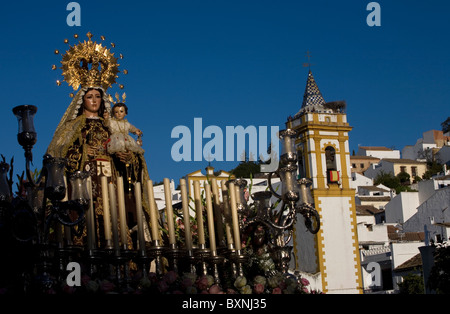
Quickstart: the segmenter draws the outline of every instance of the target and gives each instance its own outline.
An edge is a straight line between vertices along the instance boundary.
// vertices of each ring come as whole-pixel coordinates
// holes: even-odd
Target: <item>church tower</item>
[[[299,176],[308,178],[312,180],[311,189],[315,206],[321,218],[321,226],[318,234],[310,234],[305,227],[301,216],[295,225],[294,240],[295,269],[311,276],[320,290],[326,293],[362,293],[362,282],[357,230],[355,198],[355,190],[350,187],[351,174],[348,135],[352,128],[347,121],[347,117],[344,111],[346,102],[342,101],[326,103],[316,83],[311,70],[309,70],[303,101],[300,111],[286,122],[287,128],[292,128],[298,132],[296,143],[298,158],[298,166]]]

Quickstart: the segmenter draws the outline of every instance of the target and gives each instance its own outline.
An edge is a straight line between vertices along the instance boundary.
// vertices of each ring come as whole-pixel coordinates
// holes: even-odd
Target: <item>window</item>
[[[406,173],[406,166],[401,166],[400,168],[400,172],[404,173],[405,171]]]
[[[303,149],[301,148],[298,150],[297,151],[298,169],[298,174],[300,178],[306,177],[306,167],[304,158],[303,153]]]
[[[417,168],[416,166],[412,166],[411,169],[411,173],[412,177],[418,176],[417,175]]]
[[[326,167],[327,179],[329,183],[338,183],[339,181],[339,172],[337,171],[336,160],[335,158],[336,152],[334,148],[330,146],[327,146],[325,150]]]
[[[325,150],[326,165],[327,171],[332,170],[337,170],[336,168],[335,153],[336,153],[334,148],[330,146],[327,146]]]

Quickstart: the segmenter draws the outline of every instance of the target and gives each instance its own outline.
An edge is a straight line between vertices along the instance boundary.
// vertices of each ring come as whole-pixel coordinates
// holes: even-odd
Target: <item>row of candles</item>
[[[124,187],[122,177],[117,177],[117,193],[113,182],[108,182],[107,177],[101,176],[101,184],[103,204],[104,234],[107,248],[114,249],[118,255],[121,248],[127,250],[128,230],[126,216]],[[223,214],[225,218],[225,231],[227,239],[227,244],[229,249],[241,250],[240,230],[238,216],[238,204],[242,202],[239,186],[230,181],[222,180],[221,185],[223,200]],[[209,248],[211,256],[217,256],[217,242],[224,243],[224,235],[222,221],[222,213],[220,207],[220,196],[217,181],[214,177],[210,183],[205,181],[204,186],[206,205],[206,216],[209,240]],[[137,222],[137,235],[138,251],[141,256],[146,256],[144,216],[142,201],[142,187],[140,182],[135,182],[134,188]],[[174,214],[172,203],[172,193],[170,187],[170,179],[164,178],[165,210],[165,220],[167,224],[169,247],[177,247]],[[191,229],[190,212],[186,180],[180,178],[180,183],[185,240],[185,249],[191,252],[194,248]],[[197,247],[206,249],[203,208],[201,196],[200,181],[193,181],[194,194],[195,216],[197,224],[198,240]],[[146,185],[148,197],[151,236],[153,243],[159,243],[161,238],[158,220],[159,212],[156,205],[152,180],[148,180]],[[87,225],[88,249],[92,250],[96,248],[93,201],[91,196],[89,210],[86,217]],[[88,190],[92,193],[92,184],[88,177]],[[215,227],[214,216],[219,224]],[[216,230],[218,239],[216,242]]]

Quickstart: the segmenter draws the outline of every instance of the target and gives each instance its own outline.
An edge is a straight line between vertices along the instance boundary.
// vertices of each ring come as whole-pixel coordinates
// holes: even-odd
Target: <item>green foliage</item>
[[[450,247],[443,247],[439,248],[436,248],[434,256],[434,265],[431,270],[430,275],[428,281],[428,287],[432,290],[439,294],[450,294]]]
[[[441,172],[442,170],[443,165],[442,164],[435,161],[431,161],[433,162],[428,163],[428,170],[424,173],[425,174],[421,177],[426,180],[431,179],[432,176]]]
[[[403,277],[403,282],[399,284],[400,292],[398,293],[403,294],[424,294],[424,284],[423,279],[420,275],[414,274],[409,274]]]
[[[254,177],[256,173],[260,173],[260,164],[253,161],[249,161],[247,160],[245,161],[241,161],[238,166],[230,171],[230,173],[234,175],[237,178],[249,178],[250,176]]]
[[[390,188],[394,189],[400,186],[400,179],[397,177],[391,172],[386,172],[388,173],[381,171],[380,172],[377,176],[374,181],[374,185],[377,185],[382,184]]]
[[[397,174],[397,178],[399,179],[401,184],[403,184],[408,183],[410,179],[410,175],[406,172],[401,172]]]
[[[374,181],[374,185],[382,184],[392,189],[395,189],[396,193],[398,194],[402,192],[409,192],[413,191],[410,187],[406,185],[409,181],[410,175],[407,173],[400,172],[396,177],[392,172],[387,172],[380,171],[380,172]]]
[[[443,133],[445,133],[450,132],[450,117],[448,117],[445,121],[441,123]]]

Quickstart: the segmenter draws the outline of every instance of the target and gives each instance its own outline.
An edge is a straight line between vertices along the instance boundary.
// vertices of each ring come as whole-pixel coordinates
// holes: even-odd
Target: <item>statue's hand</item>
[[[132,153],[128,151],[124,152],[117,152],[116,155],[119,159],[121,162],[126,163],[130,161],[132,156]]]
[[[89,145],[87,145],[87,155],[90,156],[95,156],[98,149],[98,147]]]

